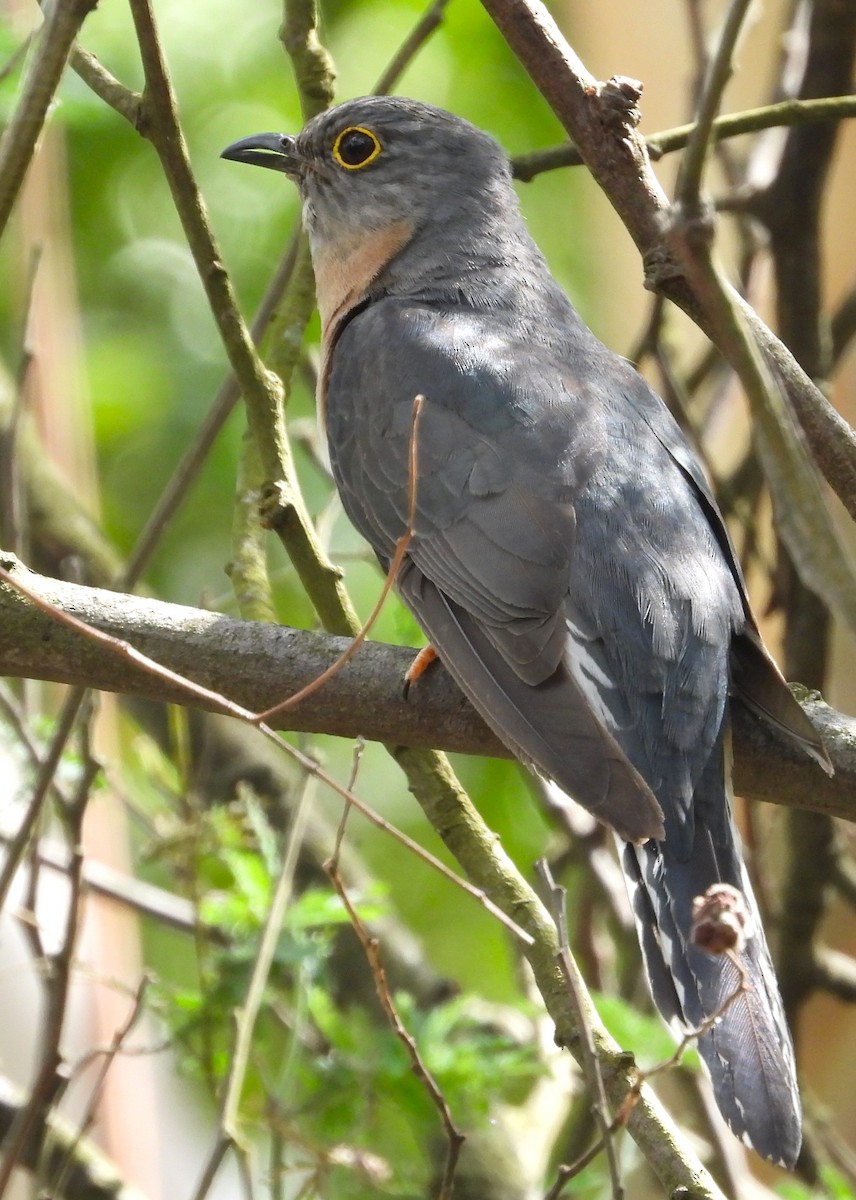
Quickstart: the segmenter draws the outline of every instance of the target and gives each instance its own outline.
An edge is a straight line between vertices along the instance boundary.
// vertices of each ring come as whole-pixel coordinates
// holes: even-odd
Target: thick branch
[[[162,664],[256,711],[268,708],[313,680],[337,658],[350,640],[268,624],[240,621],[215,613],[67,583],[32,574],[11,560],[31,588],[62,610],[133,645]],[[282,716],[283,728],[376,740],[408,747],[437,747],[451,751],[509,757],[509,752],[494,737],[441,668],[429,671],[405,703],[401,684],[413,650],[368,642],[353,660],[318,691]],[[796,748],[735,704],[734,711],[737,789],[745,796],[856,820],[856,721],[809,697],[804,706],[825,737],[837,774],[829,779]],[[54,680],[163,701],[184,702],[180,688],[153,676],[52,620],[10,589],[0,587],[0,674]]]

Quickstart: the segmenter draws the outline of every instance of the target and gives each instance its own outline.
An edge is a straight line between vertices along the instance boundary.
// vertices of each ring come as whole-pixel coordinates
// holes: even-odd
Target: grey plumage
[[[638,374],[589,332],[555,281],[521,219],[505,155],[492,139],[460,119],[410,100],[375,98],[350,102],[318,117],[295,139],[265,134],[232,146],[226,155],[285,169],[300,185],[319,285],[325,353],[322,387],[332,467],[347,514],[386,564],[407,524],[413,398],[426,397],[418,428],[415,523],[397,586],[463,691],[511,748],[627,839],[623,860],[655,1001],[666,1018],[692,1028],[717,1011],[740,977],[735,967],[689,945],[691,900],[714,882],[728,882],[744,892],[754,928],[742,960],[750,987],[700,1043],[721,1109],[733,1128],[767,1157],[792,1165],[800,1146],[800,1111],[790,1042],[770,961],[730,814],[725,747],[730,686],[823,761],[823,746],[760,643],[731,544],[701,471],[675,420]],[[381,150],[363,167],[337,162],[332,149],[345,129],[353,130],[352,158],[362,153],[358,136],[374,138]]]

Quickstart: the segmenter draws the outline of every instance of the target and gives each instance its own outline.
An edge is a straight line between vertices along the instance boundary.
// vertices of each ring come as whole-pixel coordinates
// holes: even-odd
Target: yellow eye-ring
[[[365,127],[349,127],[338,134],[332,148],[333,157],[338,164],[348,170],[356,170],[366,166],[377,158],[382,148],[378,139],[374,133]]]

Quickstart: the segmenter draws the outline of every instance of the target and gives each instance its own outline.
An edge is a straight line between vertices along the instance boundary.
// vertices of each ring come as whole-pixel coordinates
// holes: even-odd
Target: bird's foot
[[[439,657],[433,645],[429,643],[419,651],[405,674],[403,690],[403,696],[405,700],[408,698],[411,687]]]

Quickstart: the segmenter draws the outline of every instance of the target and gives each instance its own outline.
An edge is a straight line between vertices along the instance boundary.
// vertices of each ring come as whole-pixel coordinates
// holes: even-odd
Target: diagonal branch
[[[282,409],[283,386],[278,378],[266,368],[255,350],[249,332],[238,311],[236,299],[208,221],[206,209],[191,169],[188,152],[178,119],[177,105],[149,0],[132,0],[131,7],[144,67],[145,83],[137,129],[152,142],[160,160],[189,246],[232,367],[243,392],[250,426],[258,447],[266,477],[275,484],[283,523],[288,525],[291,557],[302,581],[325,626],[344,632],[355,620],[341,581],[341,573],[328,562],[323,554],[298,487]]]
[[[733,55],[751,5],[751,0],[731,0],[724,24],[706,74],[698,107],[697,120],[688,141],[686,151],[681,162],[676,189],[677,200],[686,215],[698,215],[702,210],[702,179],[709,149],[713,140],[713,127],[725,87],[733,72]]]
[[[566,43],[548,10],[537,0],[482,0],[484,6],[577,146],[582,157],[631,234],[644,260],[647,284],[682,308],[715,341],[710,314],[688,278],[687,265],[678,258],[666,235],[671,211],[668,199],[652,171],[643,138],[636,132],[641,85],[626,79],[614,79],[605,84],[597,82]],[[756,314],[749,318],[754,338],[801,425],[818,466],[852,517],[856,520],[856,436],[788,351]],[[728,359],[728,347],[720,347]]]

